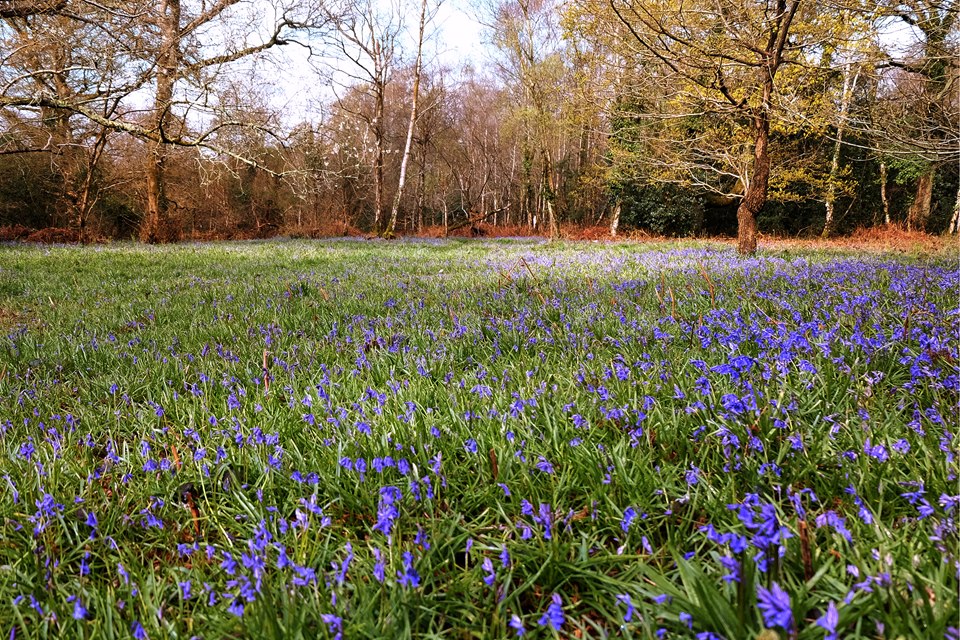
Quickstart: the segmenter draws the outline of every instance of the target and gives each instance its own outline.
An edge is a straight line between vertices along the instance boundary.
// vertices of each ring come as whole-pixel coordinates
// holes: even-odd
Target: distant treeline
[[[437,3],[415,0],[389,11],[373,0],[254,2],[19,0],[0,3],[0,222],[13,236],[31,229],[58,229],[63,238],[136,237],[152,243],[179,239],[295,235],[429,233],[474,222],[553,236],[564,226],[607,227],[613,235],[632,228],[664,235],[739,234],[741,252],[753,251],[756,231],[803,236],[839,234],[888,223],[935,233],[956,232],[960,200],[960,74],[956,0],[930,0],[827,8],[780,0],[750,4],[693,0],[686,11],[668,2],[630,2],[495,0],[486,7],[489,69],[444,69],[419,43],[430,38]],[[296,118],[272,105],[271,92],[290,92],[277,51],[308,46],[317,81],[327,87],[327,99]],[[884,42],[892,26],[902,27],[895,43]]]

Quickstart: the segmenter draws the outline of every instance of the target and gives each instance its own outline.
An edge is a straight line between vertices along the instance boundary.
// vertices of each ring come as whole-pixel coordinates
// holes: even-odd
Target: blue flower
[[[761,585],[757,585],[758,608],[763,616],[764,624],[768,627],[780,627],[786,630],[792,629],[793,623],[790,596],[774,581],[769,590]]]
[[[825,640],[836,640],[837,636],[837,625],[839,621],[838,611],[834,602],[830,601],[826,612],[821,617],[816,620],[816,625],[826,630]]]
[[[623,622],[629,622],[631,621],[635,611],[635,608],[631,601],[631,598],[629,594],[619,594],[615,597],[618,601],[626,605],[627,609],[623,617]]]
[[[329,632],[334,634],[335,640],[342,638],[342,618],[333,614],[321,614],[321,619],[327,626]]]
[[[86,619],[88,612],[86,608],[83,605],[79,597],[71,595],[67,598],[67,602],[73,602],[72,618],[76,620],[82,620]]]
[[[403,570],[397,570],[398,583],[402,586],[414,588],[420,586],[420,577],[418,573],[413,567],[413,554],[410,552],[404,552],[402,556],[403,560]]]
[[[540,456],[538,461],[536,464],[536,468],[542,472],[548,474],[554,474],[554,468],[552,464],[544,457]]]
[[[508,624],[511,628],[515,630],[517,636],[519,637],[524,635],[525,629],[522,621],[520,617],[513,613]]]
[[[549,626],[559,632],[565,621],[565,617],[562,608],[562,600],[559,594],[554,593],[551,597],[551,603],[538,621],[538,625],[543,626]]]
[[[482,569],[488,574],[483,577],[485,585],[491,586],[494,584],[496,576],[493,564],[490,558],[484,558],[482,565]]]
[[[376,561],[374,565],[373,572],[375,578],[378,582],[383,583],[385,578],[385,565],[382,556],[382,551],[378,548],[373,548],[373,554]]]
[[[137,640],[146,640],[148,637],[145,630],[139,621],[140,620],[134,620],[131,626],[131,632],[133,636]]]

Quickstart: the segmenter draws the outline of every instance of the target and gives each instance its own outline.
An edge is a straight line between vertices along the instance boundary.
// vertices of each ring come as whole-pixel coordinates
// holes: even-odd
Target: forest
[[[484,49],[471,61],[455,66],[441,55],[439,0],[0,0],[0,238],[88,242],[111,238],[160,243],[180,240],[288,236],[494,234],[559,236],[567,230],[592,229],[614,236],[635,231],[666,236],[736,236],[740,253],[755,252],[758,233],[823,238],[886,224],[932,233],[956,233],[960,211],[960,46],[957,0],[607,0],[483,0],[468,10],[483,26]]]

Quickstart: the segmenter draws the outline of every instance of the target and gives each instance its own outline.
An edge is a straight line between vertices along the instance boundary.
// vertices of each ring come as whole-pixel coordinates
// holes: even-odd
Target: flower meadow
[[[958,442],[960,273],[954,257],[778,252],[743,259],[725,246],[340,240],[156,247],[0,247],[0,633],[9,638],[514,638],[958,638]]]

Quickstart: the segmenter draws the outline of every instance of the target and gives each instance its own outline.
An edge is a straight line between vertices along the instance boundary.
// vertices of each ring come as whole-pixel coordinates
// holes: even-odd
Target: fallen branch
[[[486,219],[493,215],[505,210],[510,207],[509,202],[507,205],[491,211],[469,218],[465,221],[448,227],[446,231],[447,236],[451,232],[467,226],[473,225]]]

